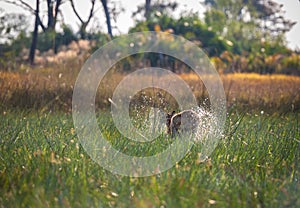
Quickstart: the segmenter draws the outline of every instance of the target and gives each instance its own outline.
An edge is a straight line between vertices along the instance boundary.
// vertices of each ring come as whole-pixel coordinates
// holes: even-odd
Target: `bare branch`
[[[56,3],[55,9],[55,13],[54,18],[57,19],[57,16],[60,10],[59,11],[59,7],[64,3],[62,0],[57,0]]]
[[[87,21],[84,21],[80,16],[75,7],[73,0],[70,0],[71,6],[75,14],[81,23],[82,24],[83,24],[87,25],[90,21],[94,14],[95,2],[95,0],[91,0],[92,6],[90,10],[90,11]]]
[[[81,23],[84,24],[84,22],[77,11],[74,4],[73,0],[70,0],[71,6],[75,14]]]
[[[41,27],[44,33],[47,29],[42,22],[39,16],[38,15],[38,20],[39,24]]]
[[[35,12],[35,9],[34,9],[27,3],[22,0],[19,1],[30,10]]]
[[[86,22],[86,24],[88,24],[93,16],[94,14],[94,12],[95,0],[91,0],[92,5],[89,16]]]
[[[4,0],[0,0],[3,2],[17,6],[23,8],[25,10],[29,11],[33,14],[35,14],[35,9],[34,9],[27,3],[21,0],[18,1],[20,2],[14,1]]]
[[[36,10],[27,3],[22,0],[16,1],[4,0],[0,0],[0,1],[10,4],[23,8],[23,9],[28,11],[35,15],[36,15]],[[38,15],[38,20],[39,24],[44,32],[46,31],[46,27],[43,24],[39,16]]]

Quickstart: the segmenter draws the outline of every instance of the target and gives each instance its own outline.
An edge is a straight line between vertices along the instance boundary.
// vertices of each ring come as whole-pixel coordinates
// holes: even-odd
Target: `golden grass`
[[[276,74],[272,75],[263,75],[252,73],[234,73],[232,74],[222,74],[221,77],[226,95],[228,107],[232,106],[253,108],[264,110],[294,110],[300,108],[300,77],[295,76],[279,75]],[[181,77],[192,86],[197,86],[196,89],[200,89],[193,92],[198,96],[205,96],[205,91],[201,85],[201,81],[196,74],[185,74]]]
[[[79,69],[75,67],[65,67],[55,68],[33,69],[21,72],[0,72],[0,100],[3,108],[30,108],[57,109],[70,110],[73,88]],[[263,75],[255,74],[236,73],[232,74],[223,74],[221,77],[226,95],[228,107],[234,106],[244,108],[263,110],[295,110],[300,109],[300,77],[283,75]],[[109,73],[100,84],[96,102],[100,108],[109,106],[108,98],[112,96],[113,91],[119,82],[125,75],[118,73]],[[196,74],[189,73],[180,75],[189,85],[200,102],[204,100],[207,96],[207,92],[200,79]]]
[[[279,75],[270,75],[248,74],[229,74],[227,75],[223,75],[222,78],[224,85],[225,91],[227,95],[227,99],[229,104],[236,104],[240,105],[242,104],[248,106],[267,108],[286,110],[291,109],[289,110],[299,109],[300,93],[300,77],[293,76]]]

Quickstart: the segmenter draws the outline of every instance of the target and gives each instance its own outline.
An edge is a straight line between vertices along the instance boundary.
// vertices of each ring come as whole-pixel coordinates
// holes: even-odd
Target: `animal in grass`
[[[166,115],[166,119],[167,133],[173,137],[174,137],[180,133],[195,133],[200,123],[200,117],[195,111],[191,110],[185,110],[176,114],[174,110],[172,113]]]

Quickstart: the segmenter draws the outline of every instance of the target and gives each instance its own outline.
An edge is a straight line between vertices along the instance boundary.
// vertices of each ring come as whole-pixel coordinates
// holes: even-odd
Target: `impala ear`
[[[171,119],[172,117],[175,113],[175,111],[172,111],[172,113],[167,113],[166,117],[167,119]]]

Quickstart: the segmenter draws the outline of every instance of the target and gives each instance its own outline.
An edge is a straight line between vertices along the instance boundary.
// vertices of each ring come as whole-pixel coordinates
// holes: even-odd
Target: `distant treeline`
[[[225,73],[236,72],[252,72],[264,74],[269,73],[279,73],[299,75],[300,71],[299,51],[287,48],[285,34],[292,28],[295,23],[285,18],[281,5],[272,1],[257,1],[231,0],[227,1],[217,0],[204,0],[203,5],[206,9],[203,19],[198,14],[184,11],[176,18],[171,14],[178,8],[178,3],[174,2],[146,0],[144,4],[138,6],[136,11],[131,15],[136,24],[127,32],[154,31],[162,31],[181,36],[197,44],[210,58],[219,72]],[[20,64],[29,63],[33,65],[47,64],[53,61],[61,61],[65,58],[73,58],[84,57],[119,35],[113,35],[111,20],[124,11],[114,4],[110,4],[106,1],[100,1],[105,13],[107,28],[107,32],[103,32],[96,28],[88,29],[88,26],[95,14],[94,12],[98,2],[93,0],[89,3],[91,7],[88,18],[85,20],[78,14],[75,1],[68,2],[80,22],[78,31],[74,31],[59,18],[59,14],[64,12],[61,8],[63,1],[47,1],[47,22],[41,22],[39,4],[34,7],[21,1],[7,1],[12,4],[29,9],[35,18],[35,26],[33,32],[29,29],[27,24],[29,17],[19,14],[7,14],[0,8],[0,35],[8,40],[0,45],[0,70],[18,70]],[[159,56],[152,54],[146,54],[141,60],[145,66],[160,66],[167,67],[174,71],[183,72],[191,70],[173,57]],[[122,70],[130,70],[136,57],[130,57],[120,65]],[[89,47],[73,46],[77,44],[81,45],[83,39]],[[38,3],[43,3],[43,0],[37,0]]]

